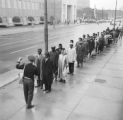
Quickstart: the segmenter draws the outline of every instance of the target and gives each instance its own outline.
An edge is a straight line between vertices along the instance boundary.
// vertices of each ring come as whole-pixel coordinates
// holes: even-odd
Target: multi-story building
[[[69,22],[67,21],[71,22],[75,22],[73,21],[76,20],[77,5],[77,4],[76,0],[49,0],[48,3],[48,13],[49,19],[54,19],[55,17],[55,21],[64,23],[65,22]]]
[[[0,23],[3,24],[11,25],[16,24],[26,24],[24,25],[31,23],[29,22],[35,21],[35,24],[38,24],[40,22],[41,16],[44,16],[44,4],[43,0],[0,0]]]
[[[31,24],[31,23],[38,24],[42,22],[44,18],[44,0],[0,0],[0,24],[9,26],[14,25],[20,25],[20,24],[24,25]],[[77,8],[76,4],[76,0],[47,0],[48,5],[47,10],[48,8],[48,18],[50,22],[54,17],[56,22],[64,22],[70,20],[68,21],[73,22],[76,18],[76,8]]]

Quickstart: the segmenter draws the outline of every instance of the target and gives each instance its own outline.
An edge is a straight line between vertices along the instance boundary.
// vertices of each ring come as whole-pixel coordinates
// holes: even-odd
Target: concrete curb
[[[0,75],[0,88],[1,88],[15,81],[20,77],[18,76],[19,70],[15,69],[13,70],[12,70]]]

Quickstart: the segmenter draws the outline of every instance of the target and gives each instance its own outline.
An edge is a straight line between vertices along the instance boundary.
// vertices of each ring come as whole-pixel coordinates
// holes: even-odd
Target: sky
[[[90,0],[90,4],[91,8],[94,8],[95,5],[97,9],[103,9],[101,8],[106,9],[115,9],[116,0]],[[117,0],[117,7],[119,10],[122,6],[123,8],[123,0]]]

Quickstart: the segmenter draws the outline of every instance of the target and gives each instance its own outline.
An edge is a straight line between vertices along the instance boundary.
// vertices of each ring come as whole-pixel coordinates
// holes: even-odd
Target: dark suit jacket
[[[42,69],[43,79],[44,83],[46,79],[47,81],[52,82],[53,78],[53,69],[51,60],[49,58],[46,62],[45,60],[45,58],[42,63]]]

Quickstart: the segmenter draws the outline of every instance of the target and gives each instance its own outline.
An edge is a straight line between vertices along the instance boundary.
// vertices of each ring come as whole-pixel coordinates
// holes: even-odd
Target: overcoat
[[[51,61],[49,58],[46,62],[45,58],[42,63],[42,71],[43,79],[43,83],[47,82],[46,81],[50,83],[51,84],[52,84],[53,78],[53,71],[52,67],[53,69],[52,65],[53,66]]]

